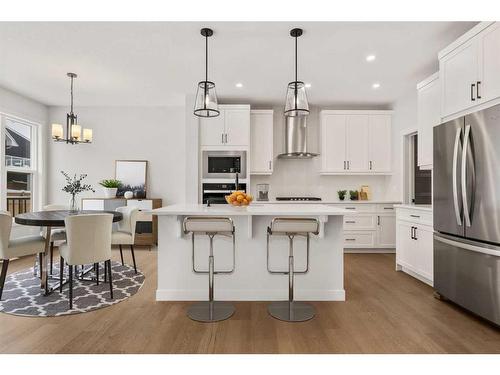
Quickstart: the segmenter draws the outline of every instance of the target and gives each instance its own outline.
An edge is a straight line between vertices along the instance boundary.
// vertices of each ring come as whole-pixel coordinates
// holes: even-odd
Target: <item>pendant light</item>
[[[64,142],[73,144],[84,143],[92,143],[92,129],[83,128],[83,135],[82,132],[82,127],[78,123],[77,115],[74,114],[73,109],[73,80],[77,78],[77,74],[73,73],[67,73],[67,76],[71,79],[70,94],[71,100],[70,109],[70,113],[67,113],[66,126],[66,138],[64,138],[63,130],[63,126],[60,124],[52,124],[52,137],[54,141],[59,142]]]
[[[198,86],[194,110],[194,115],[201,117],[215,117],[219,115],[217,97],[215,87],[215,83],[208,80],[208,38],[213,35],[213,30],[208,28],[201,29],[201,34],[205,39],[205,80],[198,83]]]
[[[303,81],[298,81],[297,66],[297,42],[298,38],[303,34],[303,30],[299,28],[295,28],[290,31],[290,35],[295,39],[295,81],[289,83],[287,89],[284,114],[289,117],[303,116],[307,116],[309,113],[309,108],[305,89],[305,85]]]

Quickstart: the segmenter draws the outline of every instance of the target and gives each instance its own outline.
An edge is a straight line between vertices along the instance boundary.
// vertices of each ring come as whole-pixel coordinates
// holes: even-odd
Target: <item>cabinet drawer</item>
[[[343,226],[344,230],[358,230],[375,229],[375,215],[366,215],[360,214],[358,215],[348,215],[344,216],[344,222]]]
[[[377,205],[371,204],[344,204],[338,207],[345,209],[349,211],[358,212],[375,212],[376,206]]]
[[[392,204],[377,204],[377,209],[376,207],[377,212],[384,213],[394,213],[395,211],[394,205]]]
[[[374,247],[375,243],[376,233],[374,232],[367,231],[365,232],[344,232],[344,248],[367,248]]]
[[[153,206],[153,201],[151,200],[140,200],[130,199],[132,200],[127,200],[127,206],[138,208],[140,210],[152,210]]]
[[[100,210],[100,211],[104,210],[104,200],[100,199],[83,199],[82,202],[82,210]]]
[[[412,222],[417,224],[432,225],[433,221],[433,216],[432,212],[417,210],[401,209],[397,209],[397,220],[404,220]]]

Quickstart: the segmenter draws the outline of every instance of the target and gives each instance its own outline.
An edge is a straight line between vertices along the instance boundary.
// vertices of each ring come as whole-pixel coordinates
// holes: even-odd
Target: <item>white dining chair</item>
[[[50,235],[50,268],[49,272],[52,276],[53,270],[53,263],[54,243],[56,242],[60,243],[62,241],[66,241],[66,233],[64,228],[52,228]],[[53,204],[43,206],[43,211],[49,211],[68,210],[68,206]],[[42,230],[40,234],[45,239],[47,235],[46,230]]]
[[[122,265],[124,265],[124,262],[122,246],[125,245],[129,245],[130,247],[135,273],[137,274],[137,269],[134,250],[134,245],[137,219],[139,211],[137,208],[125,206],[123,207],[118,207],[115,211],[122,213],[123,219],[117,223],[118,229],[112,233],[112,244],[119,246]]]
[[[43,252],[45,244],[44,239],[40,236],[28,236],[15,239],[10,239],[12,224],[12,216],[7,211],[0,211],[0,258],[2,261],[2,268],[0,276],[0,300],[1,300],[9,263],[10,259],[24,256],[37,254]]]
[[[105,272],[108,276],[110,287],[110,295],[113,300],[112,272],[111,267],[111,238],[113,214],[81,214],[69,216],[65,218],[66,240],[59,248],[61,259],[60,274],[61,292],[62,288],[64,261],[68,265],[69,293],[69,305],[71,310],[73,306],[73,266],[92,264],[96,267],[96,273],[100,262],[104,262]],[[97,272],[97,280],[99,276]]]

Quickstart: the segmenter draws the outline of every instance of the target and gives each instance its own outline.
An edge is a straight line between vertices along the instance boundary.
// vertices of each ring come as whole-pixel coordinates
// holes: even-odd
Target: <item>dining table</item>
[[[122,213],[115,211],[89,210],[55,210],[51,211],[43,211],[23,213],[15,216],[15,222],[21,225],[41,227],[45,228],[46,233],[44,251],[40,253],[40,286],[45,295],[52,293],[52,291],[59,287],[59,284],[51,287],[49,283],[50,274],[49,273],[49,252],[51,240],[51,236],[52,228],[61,228],[65,227],[65,218],[74,215],[100,214],[105,213],[113,215],[113,222],[120,222],[123,218]]]

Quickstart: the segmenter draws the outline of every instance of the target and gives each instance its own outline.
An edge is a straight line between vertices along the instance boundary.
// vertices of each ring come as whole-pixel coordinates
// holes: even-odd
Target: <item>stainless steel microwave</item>
[[[211,178],[234,178],[236,173],[239,173],[239,178],[244,179],[247,177],[246,163],[247,151],[203,151],[202,155],[203,163],[202,173],[204,179]]]

